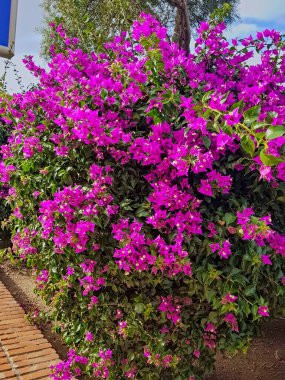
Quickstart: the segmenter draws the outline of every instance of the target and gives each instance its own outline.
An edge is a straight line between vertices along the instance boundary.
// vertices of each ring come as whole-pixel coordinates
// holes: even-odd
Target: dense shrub
[[[151,16],[143,15],[135,24],[132,36],[122,35],[106,46],[107,54],[86,54],[76,48],[76,40],[68,39],[60,27],[54,28],[66,44],[66,54],[54,52],[49,72],[35,66],[29,58],[26,64],[40,80],[38,88],[23,95],[15,95],[9,103],[2,101],[2,118],[15,127],[9,142],[2,150],[5,160],[1,165],[1,180],[11,186],[8,199],[12,207],[13,242],[14,256],[34,268],[39,292],[53,307],[56,326],[72,349],[67,360],[54,369],[54,379],[71,379],[71,373],[84,373],[93,378],[124,379],[198,379],[212,369],[216,350],[244,350],[255,333],[259,320],[281,313],[284,280],[282,269],[285,244],[283,215],[285,166],[284,160],[285,80],[284,41],[278,32],[268,30],[238,42],[228,43],[223,36],[224,24],[215,20],[200,25],[195,53],[188,57],[167,39],[165,30]],[[249,67],[248,62],[253,55],[253,48],[261,53],[261,62]],[[270,212],[278,229],[272,227]]]

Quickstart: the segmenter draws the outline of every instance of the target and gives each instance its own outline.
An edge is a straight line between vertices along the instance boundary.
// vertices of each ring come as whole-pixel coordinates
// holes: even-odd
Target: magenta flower
[[[47,282],[48,282],[49,278],[49,271],[47,270],[42,270],[38,276],[37,276],[36,280],[36,284],[39,289],[42,289]]]
[[[115,318],[118,319],[120,319],[123,315],[123,314],[122,310],[118,309],[117,309]]]
[[[92,333],[88,331],[87,333],[86,331],[85,337],[86,341],[93,341],[94,339],[94,337]]]
[[[75,272],[74,268],[73,268],[69,266],[68,265],[67,270],[66,272],[67,276],[72,276]]]
[[[259,315],[269,317],[270,315],[269,316],[269,311],[268,306],[260,306],[258,309],[258,313]]]
[[[40,191],[35,191],[33,194],[33,195],[36,199],[40,194]]]
[[[242,117],[242,115],[238,113],[238,108],[237,108],[229,114],[224,116],[225,119],[228,125],[233,126],[231,125],[237,124],[239,123]]]
[[[235,314],[230,313],[228,314],[226,314],[225,318],[224,316],[224,320],[230,324],[232,328],[233,331],[238,332],[239,332],[239,330],[236,318],[234,315]]]
[[[14,210],[13,215],[19,219],[23,219],[23,216],[21,211],[19,207],[16,207]]]
[[[135,367],[125,372],[124,376],[127,378],[134,379],[135,377],[135,375],[137,371]]]
[[[281,163],[277,166],[278,175],[277,176],[281,181],[285,181],[285,162],[283,162]]]
[[[213,196],[213,190],[211,185],[208,180],[201,180],[201,185],[199,189],[199,192],[205,195],[209,196]]]
[[[127,321],[119,321],[118,324],[118,334],[123,336],[125,339],[127,336],[127,331],[128,325]]]
[[[207,228],[208,228],[210,232],[208,236],[210,237],[214,237],[218,232],[217,233],[216,225],[212,222],[209,223]]]
[[[165,334],[169,333],[170,330],[169,329],[167,326],[163,326],[160,330],[161,334]]]
[[[197,358],[201,357],[200,356],[200,351],[199,350],[195,348],[193,352],[193,355]]]
[[[180,317],[181,310],[181,306],[177,304],[179,302],[170,295],[165,298],[166,297],[161,297],[161,303],[158,308],[159,311],[166,313],[166,317],[170,320],[175,324],[179,323],[181,320],[181,315]]]
[[[242,226],[246,224],[250,221],[250,217],[255,214],[252,208],[247,208],[240,212],[240,211],[237,212],[238,224],[242,225]]]
[[[212,250],[213,253],[217,252],[220,257],[227,260],[232,253],[230,247],[233,245],[227,240],[223,242],[222,241],[222,245],[219,243],[214,243],[209,245]]]
[[[261,257],[263,264],[268,265],[272,265],[272,262],[269,255],[261,255]]]
[[[147,346],[145,346],[144,349],[144,356],[148,358],[151,356],[151,353]]]
[[[238,297],[234,295],[232,295],[229,293],[227,293],[226,296],[224,296],[221,302],[223,304],[232,303],[236,301]]]
[[[204,331],[214,333],[212,334],[216,334],[216,328],[214,324],[210,322],[208,322],[206,326]]]
[[[199,33],[202,33],[208,30],[209,28],[209,23],[207,22],[201,22],[200,24],[200,28],[198,29]]]

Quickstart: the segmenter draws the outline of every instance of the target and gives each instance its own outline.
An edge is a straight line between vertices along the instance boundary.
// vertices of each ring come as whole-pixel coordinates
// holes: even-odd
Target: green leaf
[[[232,111],[237,108],[241,109],[243,106],[243,101],[241,101],[243,100],[239,101],[233,104],[230,109]]]
[[[211,109],[207,109],[204,113],[203,115],[204,119],[208,119],[209,117],[210,115],[211,117],[212,111]]]
[[[105,100],[107,98],[108,94],[108,89],[107,91],[104,87],[103,89],[102,87],[100,95],[103,100]]]
[[[268,140],[271,140],[279,137],[284,135],[285,133],[285,127],[282,125],[276,125],[274,126],[270,126],[266,132],[266,136]]]
[[[235,221],[236,220],[236,216],[232,213],[226,213],[224,217],[224,221],[225,220],[227,225],[229,225]]]
[[[210,312],[208,316],[208,320],[214,323],[217,323],[218,319],[218,315],[219,315],[217,311],[214,311]]]
[[[245,296],[251,297],[255,296],[256,292],[256,286],[254,285],[250,285],[252,286],[247,287],[244,294],[245,294]]]
[[[254,130],[258,130],[256,129],[264,128],[267,124],[268,126],[268,124],[262,121],[262,122],[257,121],[255,122],[251,125],[251,129]]]
[[[143,303],[139,303],[135,305],[135,312],[138,314],[142,314],[144,312],[145,308],[144,304]]]
[[[202,102],[203,104],[208,102],[210,100],[212,93],[213,95],[213,90],[206,92],[202,98]]]
[[[30,172],[31,168],[33,171],[34,165],[32,161],[25,160],[27,161],[23,161],[23,164],[22,162],[21,167],[24,173]]]
[[[250,108],[244,112],[244,123],[248,124],[252,124],[253,122],[257,121],[258,118],[260,114],[261,107],[259,105]]]
[[[267,166],[274,166],[282,162],[283,161],[279,158],[271,155],[268,155],[265,151],[265,149],[263,149],[260,153],[260,158],[263,164]]]
[[[227,135],[232,136],[233,132],[233,131],[232,127],[226,124],[223,126],[222,125],[222,129]]]
[[[241,145],[244,151],[250,155],[252,157],[254,153],[255,149],[255,145],[250,136],[246,135],[243,135],[241,139]]]
[[[263,140],[266,135],[265,132],[257,132],[259,133],[255,133],[255,137],[257,141],[259,141]]]
[[[208,149],[210,148],[211,144],[211,139],[207,136],[203,136],[202,138],[204,146]]]

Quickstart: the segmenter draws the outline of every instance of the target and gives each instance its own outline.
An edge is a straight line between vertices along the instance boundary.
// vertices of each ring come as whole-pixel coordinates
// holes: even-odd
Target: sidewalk
[[[59,357],[51,345],[42,334],[39,329],[29,323],[25,317],[25,313],[0,280],[0,380],[4,379],[15,380],[24,380],[49,379],[50,367],[59,361]]]

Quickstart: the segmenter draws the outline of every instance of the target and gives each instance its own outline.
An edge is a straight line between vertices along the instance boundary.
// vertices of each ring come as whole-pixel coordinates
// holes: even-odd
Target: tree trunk
[[[190,30],[189,12],[188,7],[187,0],[167,0],[172,6],[176,7],[176,13],[173,40],[175,42],[189,54],[190,50],[191,28]]]

